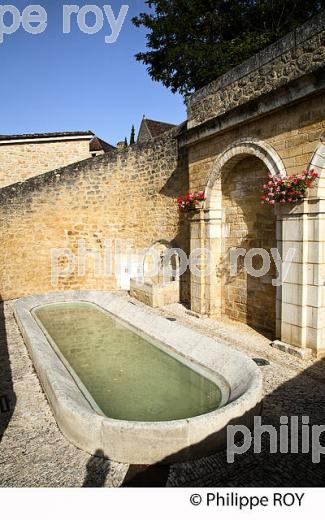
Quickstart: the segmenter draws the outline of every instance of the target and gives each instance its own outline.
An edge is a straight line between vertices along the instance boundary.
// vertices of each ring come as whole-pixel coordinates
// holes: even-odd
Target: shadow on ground
[[[0,443],[5,432],[11,420],[16,404],[16,396],[13,389],[13,385],[11,368],[9,356],[4,311],[4,304],[0,298]]]
[[[263,403],[262,424],[273,426],[277,436],[277,453],[270,453],[270,437],[268,433],[262,433],[261,453],[255,453],[252,448],[245,454],[235,456],[235,461],[231,464],[227,462],[227,455],[225,450],[214,455],[199,460],[166,466],[161,465],[145,466],[131,466],[122,486],[133,487],[161,487],[166,485],[168,478],[168,487],[214,487],[284,487],[288,486],[321,487],[325,485],[325,359],[317,362],[301,374],[286,382],[264,398]],[[280,417],[288,417],[290,426],[292,417],[298,417],[298,439],[299,453],[280,453]],[[302,416],[309,419],[305,432],[309,430],[309,437],[304,444],[308,453],[302,453]],[[317,442],[324,446],[319,464],[315,462]],[[316,425],[324,425],[321,433],[316,431]],[[282,429],[282,436],[286,437],[286,431]],[[289,427],[289,449],[291,440]],[[243,439],[239,438],[239,446]],[[314,430],[314,444],[312,435]]]
[[[312,438],[311,434],[308,442],[309,448],[308,453],[289,454],[281,453],[270,453],[268,435],[264,433],[261,454],[255,454],[251,448],[246,454],[236,456],[233,464],[228,464],[225,450],[214,455],[194,461],[170,465],[130,466],[122,485],[126,487],[162,487],[167,485],[171,487],[248,487],[252,486],[263,487],[299,487],[325,487],[325,454],[321,456],[321,463],[314,463],[312,457]],[[317,361],[308,369],[279,386],[264,398],[262,419],[264,425],[273,425],[279,434],[280,416],[292,417],[299,416],[299,442],[301,446],[301,417],[309,417],[309,430],[318,425],[325,425],[325,360]],[[16,405],[16,397],[14,392],[5,325],[3,303],[0,304],[0,451],[2,438],[11,420]],[[103,487],[111,471],[113,471],[111,462],[102,458],[104,454],[99,449],[94,456],[90,457],[85,469],[83,487]],[[268,367],[261,368],[267,375],[268,380],[272,383],[272,375],[278,368],[272,364]],[[324,433],[320,439],[323,446],[325,446]],[[291,370],[289,363],[286,369]]]
[[[110,461],[106,459],[103,459],[105,453],[101,450],[97,450],[94,456],[90,458],[86,466],[86,475],[82,487],[104,487],[108,475],[110,470]]]
[[[156,464],[150,466],[132,465],[130,466],[123,483],[122,487],[149,487],[153,488],[160,487],[165,487],[168,479],[170,470],[170,465],[164,465]]]

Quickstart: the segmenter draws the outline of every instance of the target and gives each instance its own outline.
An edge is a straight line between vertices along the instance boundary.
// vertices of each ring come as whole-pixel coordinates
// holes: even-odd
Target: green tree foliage
[[[202,87],[255,53],[264,48],[304,22],[325,6],[325,0],[147,0],[148,10],[133,19],[133,23],[138,27],[143,26],[148,30],[147,37],[148,51],[136,54],[136,59],[146,64],[150,75],[155,81],[160,81],[174,92],[179,92],[185,96]]]

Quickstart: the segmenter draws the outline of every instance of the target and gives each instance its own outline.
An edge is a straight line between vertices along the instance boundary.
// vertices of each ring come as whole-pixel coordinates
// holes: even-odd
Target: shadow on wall
[[[160,194],[165,196],[174,200],[175,206],[174,211],[178,211],[176,200],[178,197],[188,193],[189,189],[188,155],[186,150],[179,150],[178,158],[176,167],[172,174],[160,191]],[[172,241],[179,248],[183,250],[189,258],[190,252],[190,227],[188,219],[183,214],[179,214],[179,220],[177,234]],[[190,287],[190,272],[188,268],[185,273],[180,278],[180,301],[189,306],[191,300]]]
[[[124,487],[164,487],[168,481],[168,487],[286,487],[323,487],[325,480],[325,454],[321,455],[319,464],[313,461],[318,441],[325,448],[325,359],[316,363],[294,378],[284,383],[263,399],[262,423],[273,427],[277,441],[277,453],[270,453],[270,436],[267,432],[262,434],[261,453],[254,453],[253,445],[247,452],[241,455],[235,455],[234,463],[228,463],[226,449],[209,457],[189,462],[171,465],[166,461],[150,466],[130,466],[123,484]],[[287,417],[291,426],[292,417],[299,417],[298,439],[299,453],[280,453],[280,430],[284,434],[280,427],[280,417]],[[302,417],[309,418],[308,430],[309,438],[305,444],[306,453],[302,453]],[[323,426],[322,433],[312,436],[318,425]],[[237,440],[241,446],[244,437],[240,435]],[[289,448],[291,444],[290,428],[289,426]],[[202,444],[210,440],[205,438]],[[267,370],[272,370],[271,364]]]
[[[12,375],[9,355],[6,330],[4,308],[4,304],[2,300],[0,300],[0,443],[13,415],[16,403],[16,396],[13,387]]]

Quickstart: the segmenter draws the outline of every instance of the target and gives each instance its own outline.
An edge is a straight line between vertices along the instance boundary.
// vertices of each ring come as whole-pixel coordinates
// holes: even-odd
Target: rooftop
[[[99,138],[95,136],[90,142],[90,152],[95,152],[102,151],[106,153],[116,149],[114,146]]]
[[[63,132],[44,133],[24,134],[4,135],[0,135],[0,142],[6,141],[21,141],[44,140],[53,140],[51,139],[60,140],[65,140],[85,138],[91,139],[95,135],[92,131],[88,130],[87,131]]]
[[[144,119],[145,122],[149,131],[150,131],[151,135],[153,138],[158,136],[167,131],[175,127],[176,125],[164,122],[157,121],[149,119]]]
[[[176,127],[176,125],[164,122],[148,119],[144,116],[142,120],[138,136],[137,142],[144,142],[155,138]]]

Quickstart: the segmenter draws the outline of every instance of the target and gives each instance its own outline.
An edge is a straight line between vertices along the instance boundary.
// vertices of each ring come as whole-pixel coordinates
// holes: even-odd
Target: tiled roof
[[[94,137],[91,141],[89,146],[90,152],[96,152],[100,151],[109,152],[116,149],[116,148],[103,140],[97,137]]]
[[[35,140],[39,139],[58,138],[72,137],[91,136],[95,136],[93,132],[89,130],[85,131],[67,132],[40,133],[29,134],[7,135],[0,135],[0,141],[20,140],[35,139]]]
[[[160,135],[169,130],[170,130],[176,126],[176,125],[168,123],[152,120],[148,119],[144,119],[145,122],[150,133],[152,138],[158,137]]]

